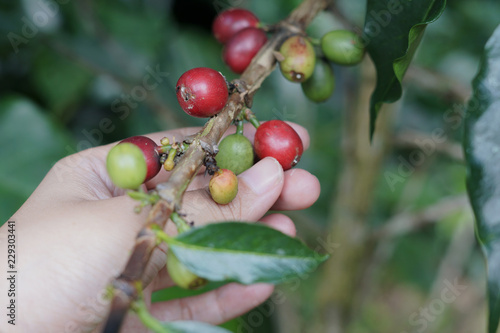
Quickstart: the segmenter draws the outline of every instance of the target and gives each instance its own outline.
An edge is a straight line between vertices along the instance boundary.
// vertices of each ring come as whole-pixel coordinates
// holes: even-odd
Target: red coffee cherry
[[[240,74],[246,69],[260,49],[267,41],[267,36],[263,30],[256,28],[245,28],[236,34],[228,41],[223,50],[223,59],[233,72]]]
[[[257,156],[261,159],[268,157],[273,157],[278,160],[284,170],[288,170],[297,164],[299,161],[303,152],[303,145],[299,136],[293,128],[286,123],[280,120],[271,120],[260,125],[256,132],[254,140],[254,148]]]
[[[217,16],[213,23],[212,28],[213,33],[215,37],[220,43],[224,44],[233,36],[238,32],[246,28],[251,27],[257,27],[259,23],[258,18],[254,14],[247,10],[239,8],[232,8],[224,11]]]
[[[144,182],[148,181],[157,175],[161,167],[159,154],[156,149],[157,145],[153,140],[144,136],[135,136],[122,140],[120,143],[128,142],[133,144],[140,148],[144,156],[146,163],[147,169],[147,173]]]
[[[182,109],[188,114],[197,117],[210,117],[220,112],[227,102],[228,96],[228,90],[226,81],[222,74],[210,68],[200,67],[186,71],[179,79],[176,85],[176,93],[178,101]]]

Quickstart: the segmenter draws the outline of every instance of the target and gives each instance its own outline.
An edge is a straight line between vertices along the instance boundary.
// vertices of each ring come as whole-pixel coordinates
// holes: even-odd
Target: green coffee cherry
[[[142,150],[134,144],[128,142],[124,142],[117,145],[110,150],[107,157],[106,166],[109,175],[113,183],[118,187],[125,189],[137,189],[145,181],[147,173],[147,165]]]
[[[280,69],[285,78],[293,82],[302,82],[307,80],[313,74],[316,58],[315,52],[311,43],[303,36],[296,35],[287,39],[280,48],[280,52],[284,59],[280,61]]]
[[[314,71],[312,76],[306,81],[301,84],[302,89],[307,98],[316,103],[323,102],[327,100],[332,94],[334,90],[335,86],[335,79],[333,71],[331,66],[328,61],[321,59],[317,59]]]
[[[254,157],[252,144],[244,135],[235,133],[228,136],[219,143],[219,151],[215,158],[219,167],[223,169],[228,169],[237,175],[248,169],[253,165]]]
[[[197,289],[207,284],[208,281],[196,275],[187,269],[187,267],[179,261],[172,251],[169,251],[167,255],[167,269],[171,278],[176,285],[184,289]]]
[[[323,53],[327,59],[338,64],[348,66],[358,64],[363,58],[365,51],[364,44],[360,37],[354,32],[347,30],[336,30],[326,33],[321,40],[321,48]]]

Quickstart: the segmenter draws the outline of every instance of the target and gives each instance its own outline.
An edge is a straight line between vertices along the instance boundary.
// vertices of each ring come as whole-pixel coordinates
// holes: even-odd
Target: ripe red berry
[[[247,10],[239,8],[232,8],[224,11],[220,14],[217,17],[214,21],[212,26],[212,30],[215,37],[220,43],[224,44],[234,35],[241,30],[245,28],[252,27],[257,27],[259,23],[258,18],[254,14]]]
[[[271,120],[260,125],[256,132],[254,140],[254,148],[257,155],[260,159],[267,157],[272,157],[276,158],[285,171],[296,165],[299,161],[303,152],[303,145],[299,136],[291,126],[280,120]]]
[[[218,113],[226,104],[228,97],[228,90],[225,78],[218,72],[212,69],[204,67],[194,68],[185,72],[179,79],[176,85],[176,93],[178,101],[182,109],[188,114],[197,117],[209,117]]]
[[[260,49],[267,41],[267,37],[264,31],[260,29],[251,27],[253,28],[245,28],[232,37],[225,46],[223,52],[223,59],[233,72],[240,74],[246,69]]]
[[[147,170],[146,178],[144,181],[145,183],[157,175],[161,167],[160,161],[160,157],[156,149],[156,143],[152,140],[144,136],[135,136],[127,138],[121,141],[121,143],[127,142],[135,145],[140,148],[144,156],[146,162]]]

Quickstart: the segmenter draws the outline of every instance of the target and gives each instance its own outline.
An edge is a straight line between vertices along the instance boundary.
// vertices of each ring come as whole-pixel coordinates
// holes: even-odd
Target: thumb
[[[276,159],[268,157],[262,160],[238,176],[238,194],[232,202],[226,205],[220,205],[214,202],[211,197],[207,187],[193,191],[187,192],[183,200],[183,208],[182,213],[186,214],[187,221],[194,221],[196,225],[205,224],[208,222],[226,220],[234,220],[257,221],[272,207],[281,194],[284,182],[284,175],[282,167]]]

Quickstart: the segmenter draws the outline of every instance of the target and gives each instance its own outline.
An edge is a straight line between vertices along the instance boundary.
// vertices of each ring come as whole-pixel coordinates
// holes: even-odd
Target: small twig
[[[443,287],[443,282],[447,279],[453,279],[461,277],[464,273],[464,269],[469,261],[470,255],[475,246],[475,237],[473,227],[474,223],[473,218],[472,211],[464,209],[464,211],[458,220],[459,224],[456,226],[445,254],[442,258],[430,293],[428,297],[429,301],[439,296]]]
[[[393,143],[396,147],[422,149],[422,145],[425,144],[424,149],[431,150],[428,154],[439,153],[445,155],[457,161],[462,162],[464,161],[464,157],[462,145],[459,143],[448,140],[441,142],[441,140],[437,141],[429,134],[411,130],[405,130],[395,135]]]
[[[469,252],[472,251],[474,243],[474,234],[468,227],[458,226],[455,232],[445,257],[441,260],[441,264],[432,291],[429,295],[437,295],[438,282],[443,282],[445,278],[450,278],[457,277],[461,275],[460,271],[468,257]],[[402,233],[390,235],[391,238],[378,239],[371,239],[375,245],[372,254],[369,259],[361,281],[355,302],[357,308],[360,308],[366,301],[372,297],[378,281],[372,277],[379,275],[380,271],[384,269],[386,262],[392,257],[396,244],[396,236],[401,236]],[[409,218],[410,213],[403,213],[396,216],[385,224],[387,225],[404,224],[407,220],[420,221],[412,224],[415,228],[406,228],[406,232],[415,231],[420,228],[431,223],[430,217],[433,216],[432,222],[442,221],[447,216],[455,211],[464,211],[460,220],[466,219],[467,220],[472,217],[472,211],[461,203],[465,196],[457,197],[447,198],[438,203],[413,214],[413,218]],[[402,230],[394,227],[393,231],[397,229]]]
[[[171,215],[171,219],[172,221],[176,226],[178,232],[180,233],[188,231],[192,228],[191,227],[178,213],[172,213]]]
[[[472,92],[471,87],[465,84],[461,83],[457,80],[438,72],[436,72],[426,68],[417,66],[410,66],[405,76],[404,83],[414,83],[423,89],[430,92],[434,95],[442,96],[446,100],[456,101],[463,103],[468,100]]]
[[[425,208],[416,212],[406,212],[396,215],[384,224],[378,231],[374,231],[371,236],[372,239],[390,238],[402,235],[424,227],[424,226],[435,223],[451,213],[469,205],[468,199],[466,195],[457,195],[459,196],[449,197],[444,199],[435,204]]]
[[[459,219],[460,225],[456,226],[445,254],[442,258],[438,269],[430,292],[427,296],[427,300],[422,306],[429,306],[435,299],[441,299],[444,291],[447,287],[446,283],[450,283],[455,284],[456,281],[463,281],[462,278],[466,270],[467,264],[469,262],[471,253],[475,250],[475,237],[473,227],[473,215],[471,210],[465,210]],[[446,305],[462,313],[460,302],[452,302]],[[455,323],[454,328],[449,332],[458,332],[459,328],[463,328],[463,323]],[[429,329],[440,327],[443,321],[431,324]],[[459,290],[460,293],[454,295],[459,298],[465,290]],[[470,298],[464,295],[461,299]],[[460,282],[461,285],[466,282]]]

